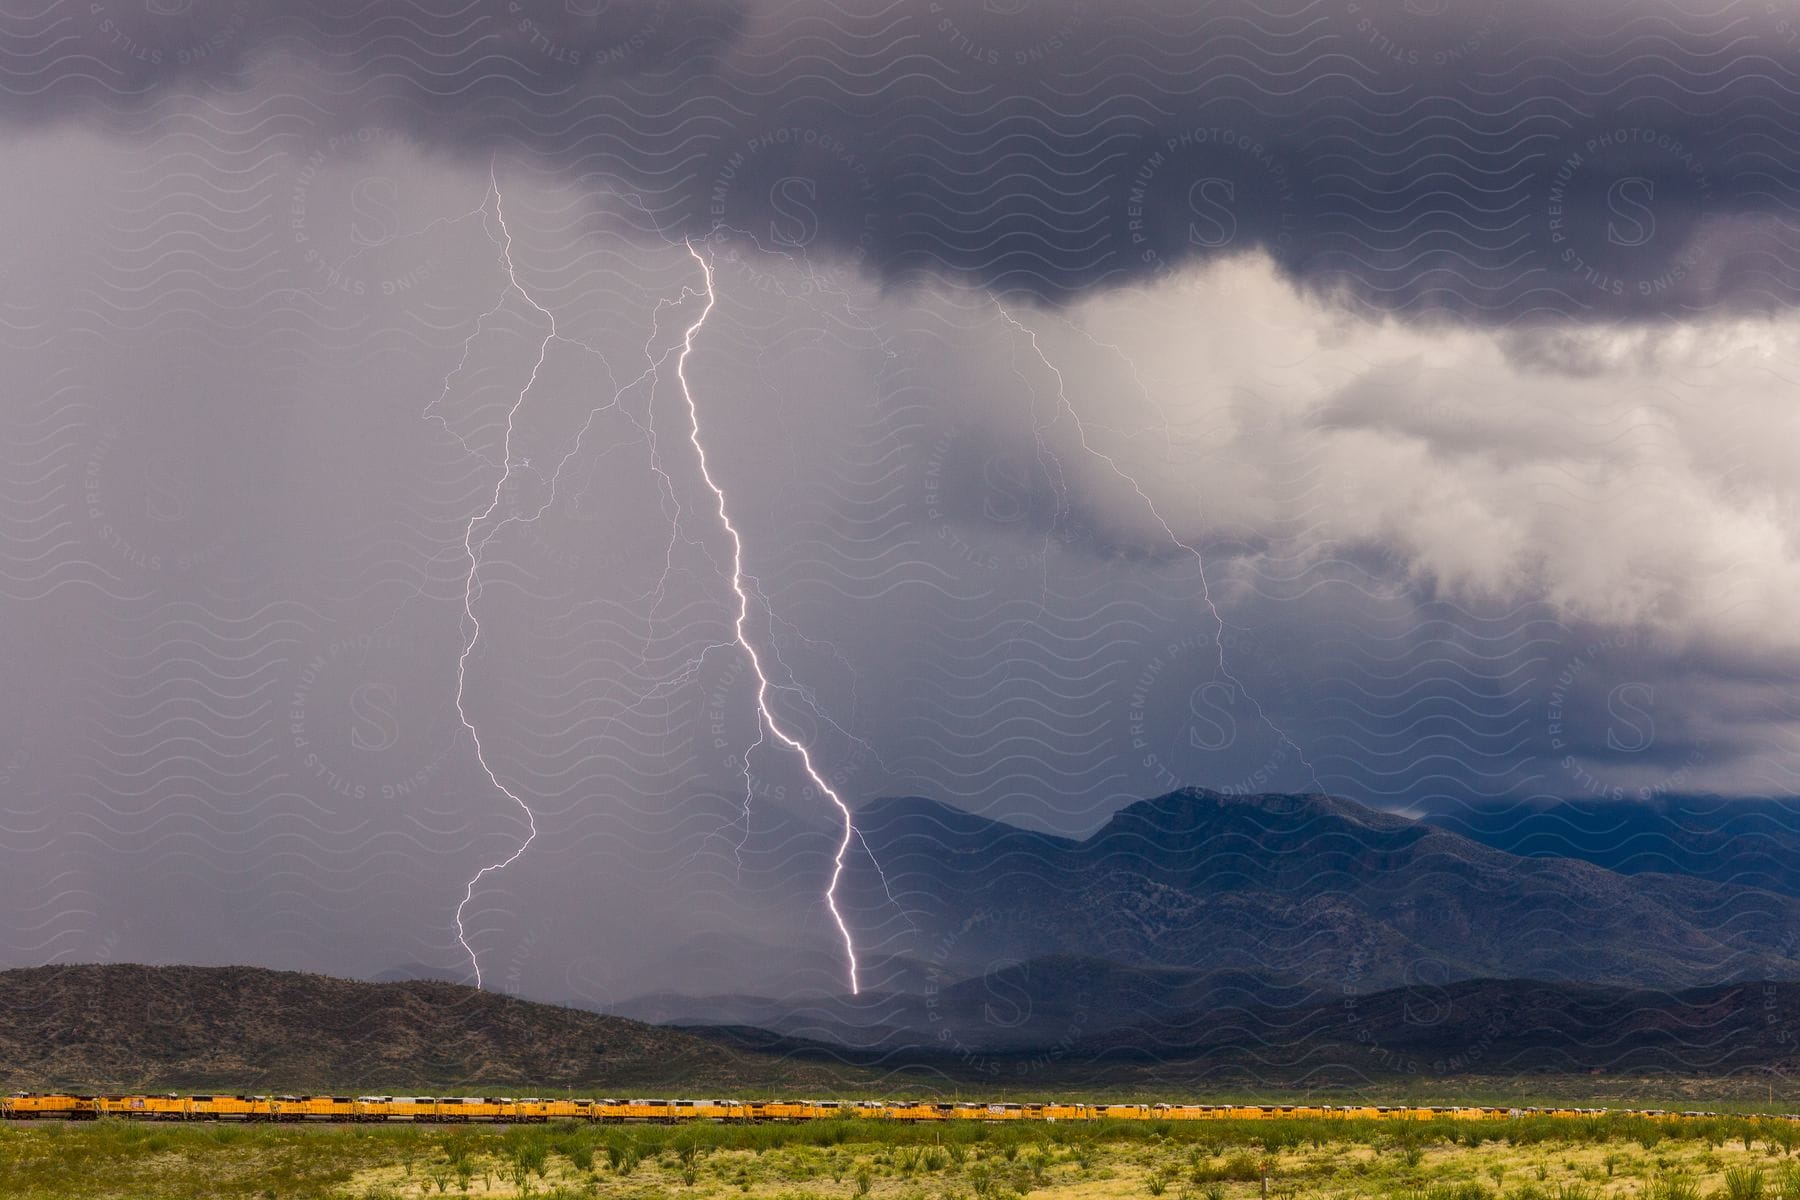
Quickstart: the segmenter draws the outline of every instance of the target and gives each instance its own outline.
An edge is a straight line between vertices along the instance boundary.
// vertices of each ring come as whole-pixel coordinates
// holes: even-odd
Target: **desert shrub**
[[[1700,1191],[1698,1185],[1691,1179],[1683,1175],[1661,1174],[1652,1179],[1644,1194],[1646,1200],[1700,1200]]]
[[[1192,1176],[1194,1183],[1199,1184],[1226,1182],[1254,1182],[1260,1180],[1263,1174],[1260,1163],[1252,1155],[1241,1153],[1231,1156],[1219,1165],[1205,1164],[1195,1169]]]
[[[1730,1168],[1725,1171],[1723,1195],[1726,1200],[1765,1200],[1765,1177],[1761,1167],[1744,1166]]]
[[[1415,1200],[1496,1200],[1493,1192],[1474,1180],[1461,1183],[1439,1183],[1415,1189],[1412,1194]]]
[[[1272,1155],[1276,1155],[1299,1146],[1305,1138],[1303,1131],[1290,1122],[1272,1122],[1259,1139],[1265,1150]]]

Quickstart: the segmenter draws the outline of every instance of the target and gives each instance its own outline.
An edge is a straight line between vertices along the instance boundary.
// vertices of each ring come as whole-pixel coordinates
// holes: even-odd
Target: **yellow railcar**
[[[724,1099],[680,1100],[670,1102],[676,1119],[684,1121],[710,1121],[721,1122],[744,1118],[745,1106],[737,1102]]]
[[[1662,1121],[1716,1119],[1716,1112],[1650,1109],[1612,1110],[1600,1108],[1385,1105],[1130,1103],[776,1100],[772,1101],[473,1097],[310,1096],[306,1095],[249,1096],[149,1094],[89,1096],[60,1092],[18,1092],[0,1098],[0,1119],[17,1120],[40,1118],[87,1119],[103,1116],[140,1120],[448,1122],[643,1121],[672,1122],[791,1121],[840,1119],[950,1122],[1138,1120],[1162,1121],[1339,1119],[1497,1121],[1534,1117],[1574,1120],[1619,1116]],[[1746,1120],[1800,1122],[1796,1114],[1749,1114]]]
[[[537,1097],[521,1097],[512,1101],[510,1107],[510,1119],[527,1123],[543,1123],[550,1119],[555,1101]],[[660,1106],[666,1106],[669,1102],[663,1101],[650,1102]]]
[[[896,1101],[887,1106],[889,1119],[906,1122],[932,1121],[938,1119],[936,1104],[923,1101]]]
[[[66,1093],[17,1093],[7,1098],[5,1111],[8,1116],[17,1119],[51,1118],[82,1119],[99,1115],[97,1105],[93,1097],[80,1097]]]
[[[670,1102],[664,1099],[640,1099],[628,1099],[620,1107],[622,1118],[628,1120],[669,1120],[671,1111]]]
[[[171,1094],[144,1097],[145,1103],[144,1116],[149,1119],[160,1120],[186,1120],[191,1116],[192,1102],[191,1098]]]
[[[807,1119],[807,1107],[804,1102],[789,1100],[774,1100],[753,1103],[748,1106],[751,1119],[770,1121],[793,1121]]]
[[[356,1101],[349,1097],[313,1096],[275,1096],[270,1103],[270,1114],[272,1119],[285,1122],[312,1121],[353,1121],[361,1115]]]
[[[438,1112],[438,1103],[435,1097],[412,1096],[408,1097],[384,1097],[380,1106],[388,1120],[393,1121],[427,1123],[435,1120]]]
[[[1146,1119],[1150,1114],[1149,1106],[1140,1104],[1103,1104],[1091,1106],[1094,1117],[1100,1119],[1139,1120]]]
[[[443,1123],[494,1122],[513,1119],[516,1115],[512,1110],[510,1102],[498,1097],[438,1097],[434,1120]]]
[[[1188,1121],[1210,1119],[1210,1111],[1207,1106],[1184,1104],[1160,1103],[1153,1106],[1153,1115],[1158,1119],[1177,1121]]]
[[[957,1106],[951,1103],[935,1101],[919,1101],[906,1104],[901,1111],[907,1114],[904,1119],[933,1121],[940,1122],[954,1119]]]
[[[189,1096],[189,1110],[191,1115],[204,1119],[246,1121],[267,1120],[272,1116],[273,1099],[267,1096],[233,1095]]]

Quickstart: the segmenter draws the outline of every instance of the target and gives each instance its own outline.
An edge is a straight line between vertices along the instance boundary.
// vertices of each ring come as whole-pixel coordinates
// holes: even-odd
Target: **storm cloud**
[[[1800,561],[1792,198],[1796,24],[1782,7],[1327,1],[1285,7],[1126,3],[689,4],[679,0],[280,5],[268,0],[69,0],[4,6],[0,117],[11,181],[0,201],[1,414],[0,581],[14,612],[0,639],[12,686],[0,698],[0,896],[18,916],[0,944],[6,962],[128,958],[470,975],[464,932],[499,988],[601,1004],[657,987],[837,989],[842,948],[820,898],[837,813],[757,719],[749,660],[734,646],[733,546],[700,471],[699,444],[741,535],[751,635],[766,650],[773,706],[852,807],[911,793],[1058,834],[1086,835],[1126,803],[1191,783],[1227,791],[1326,790],[1407,812],[1558,795],[1795,794]],[[852,928],[871,955],[901,952],[906,908],[871,887]]]
[[[0,78],[16,120],[99,120],[127,130],[165,98],[249,91],[347,133],[368,123],[395,126],[444,153],[533,155],[593,187],[598,209],[664,239],[721,231],[858,264],[888,282],[942,277],[1057,304],[1095,288],[1152,280],[1194,262],[1259,251],[1305,289],[1362,307],[1496,322],[1772,309],[1792,301],[1796,169],[1787,143],[1800,77],[1800,18],[1761,0],[1695,13],[1669,3],[1337,0],[1288,5],[904,0],[896,4],[732,3],[728,0],[486,0],[476,3],[278,5],[271,0],[69,1],[10,5]]]

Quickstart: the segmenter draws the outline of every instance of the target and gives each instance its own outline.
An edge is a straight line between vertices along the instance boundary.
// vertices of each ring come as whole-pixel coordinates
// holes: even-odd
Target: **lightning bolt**
[[[676,507],[669,552],[680,537],[681,509],[667,473],[661,467],[654,430],[642,424],[620,403],[625,395],[656,376],[667,355],[656,357],[649,351],[656,338],[654,327],[644,350],[650,366],[621,387],[604,355],[590,344],[561,334],[554,313],[534,299],[518,278],[511,254],[512,239],[504,217],[503,198],[494,167],[490,165],[490,188],[480,211],[484,213],[490,198],[501,236],[495,241],[509,282],[494,306],[481,315],[458,363],[445,378],[442,394],[421,415],[440,424],[473,458],[502,470],[488,506],[469,520],[462,549],[470,564],[465,581],[463,616],[469,635],[459,656],[456,701],[457,713],[473,742],[478,762],[496,790],[517,805],[527,818],[528,834],[511,855],[481,868],[469,881],[455,915],[459,941],[468,954],[480,987],[482,976],[478,955],[469,943],[463,915],[480,880],[515,863],[539,835],[533,812],[521,797],[504,785],[488,762],[477,732],[464,707],[467,662],[480,638],[481,627],[473,607],[480,594],[480,571],[486,546],[507,525],[533,523],[555,503],[564,470],[580,452],[597,418],[604,412],[618,412],[644,436],[650,452],[650,464]],[[599,359],[613,387],[612,400],[593,408],[549,476],[534,470],[528,457],[517,464],[548,482],[544,501],[527,515],[511,514],[497,521],[476,541],[475,528],[495,515],[513,473],[512,441],[517,416],[544,366],[550,345],[564,341]],[[452,380],[465,369],[472,345],[487,320],[499,312],[513,290],[547,320],[549,327],[525,385],[509,410],[501,459],[498,463],[478,451],[451,428],[445,418],[431,411],[448,397]],[[704,661],[705,652],[676,679],[648,690],[615,721],[682,682]],[[662,594],[671,567],[666,562],[664,575],[645,597]],[[657,303],[653,319],[676,301],[665,299]]]
[[[468,954],[475,973],[475,987],[483,986],[479,957],[467,939],[463,915],[480,880],[515,863],[535,840],[538,833],[535,816],[528,804],[502,782],[486,758],[479,734],[465,709],[467,663],[481,636],[481,627],[473,606],[480,590],[480,570],[484,548],[505,522],[498,523],[477,543],[474,530],[497,511],[513,471],[512,447],[516,418],[545,363],[551,344],[559,337],[555,315],[537,302],[518,280],[511,254],[512,239],[504,218],[503,201],[495,175],[490,176],[495,215],[502,235],[501,254],[511,289],[548,320],[549,326],[528,379],[508,411],[501,458],[502,471],[486,509],[469,519],[463,544],[469,563],[463,599],[463,625],[470,631],[458,660],[455,708],[472,741],[477,760],[493,787],[520,808],[526,817],[529,833],[511,855],[481,868],[467,883],[465,895],[454,913],[458,940]]]
[[[833,870],[824,899],[845,945],[851,994],[860,993],[855,942],[835,900],[851,841],[857,836],[850,808],[819,772],[806,745],[782,726],[768,702],[771,686],[758,652],[747,631],[750,612],[750,596],[743,567],[743,541],[730,518],[725,493],[711,475],[701,433],[699,410],[685,371],[697,336],[716,304],[712,262],[688,240],[685,247],[701,269],[705,287],[705,304],[685,333],[675,372],[689,414],[689,439],[696,453],[701,476],[715,498],[718,516],[732,543],[730,583],[739,603],[733,632],[757,679],[756,702],[760,720],[758,745],[763,729],[798,756],[810,781],[838,808],[843,818],[844,833],[834,856]],[[745,759],[746,777],[749,771],[747,750]]]
[[[1202,599],[1216,625],[1219,672],[1253,707],[1259,720],[1290,750],[1305,768],[1320,794],[1326,791],[1313,765],[1296,742],[1268,715],[1254,695],[1230,670],[1223,639],[1227,624],[1210,592],[1203,556],[1199,550],[1179,537],[1139,481],[1120,466],[1114,457],[1095,447],[1089,441],[1087,427],[1067,395],[1063,374],[1042,350],[1036,331],[1018,320],[996,298],[995,306],[1004,320],[1014,329],[1026,336],[1036,357],[1054,377],[1061,413],[1066,413],[1074,428],[1083,451],[1102,462],[1119,478],[1130,486],[1171,543],[1192,557],[1198,569]],[[1130,364],[1135,379],[1137,375],[1135,364]]]
[[[537,301],[519,280],[511,252],[512,238],[504,216],[504,200],[492,167],[489,192],[500,233],[497,243],[508,282],[500,300],[476,322],[476,334],[514,291],[549,325],[527,380],[510,407],[499,461],[488,458],[451,431],[469,454],[500,471],[490,502],[467,523],[461,549],[468,561],[463,600],[463,626],[468,632],[458,659],[455,707],[474,747],[477,760],[492,786],[525,814],[528,834],[512,853],[479,869],[469,880],[455,914],[457,936],[472,964],[477,988],[484,982],[478,955],[470,943],[464,915],[481,880],[518,862],[539,835],[534,813],[524,799],[504,784],[487,759],[478,731],[466,710],[467,665],[482,636],[477,610],[484,550],[501,529],[512,523],[533,521],[553,503],[564,466],[576,455],[597,414],[618,406],[619,398],[647,379],[655,380],[666,357],[646,353],[651,365],[623,388],[615,387],[613,403],[595,408],[549,478],[548,499],[528,516],[511,515],[495,521],[478,538],[477,530],[496,516],[517,467],[532,470],[529,460],[514,462],[512,447],[518,418],[545,364],[552,343],[567,341],[597,355],[593,347],[561,335],[554,312]],[[725,493],[711,474],[701,433],[699,410],[685,371],[696,339],[717,303],[712,262],[688,241],[683,243],[703,272],[705,304],[682,338],[675,371],[688,411],[688,437],[733,549],[729,579],[737,601],[733,642],[709,646],[673,680],[651,690],[651,696],[686,680],[711,651],[734,644],[742,648],[757,680],[758,737],[744,754],[746,830],[750,800],[751,755],[769,736],[798,755],[809,779],[843,816],[843,833],[833,858],[833,870],[823,898],[845,946],[852,995],[861,992],[855,941],[835,899],[850,847],[861,835],[854,827],[852,810],[819,771],[806,744],[781,724],[770,703],[771,691],[792,690],[817,711],[816,700],[797,681],[779,686],[771,681],[748,629],[753,596],[776,618],[755,580],[744,572],[742,537],[730,518]],[[681,537],[681,506],[673,483],[660,461],[654,429],[625,414],[646,438],[653,468],[675,510],[669,552]],[[444,395],[467,364],[471,345],[466,342],[462,358],[445,378]],[[433,412],[437,401],[422,414],[449,429],[448,421]],[[891,900],[887,876],[863,842]],[[662,594],[670,563],[648,596]],[[780,654],[771,646],[769,651],[780,664]],[[659,310],[678,301],[663,300]]]

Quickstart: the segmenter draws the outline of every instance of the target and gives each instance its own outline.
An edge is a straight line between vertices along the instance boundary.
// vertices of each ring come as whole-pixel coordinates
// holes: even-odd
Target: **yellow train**
[[[1537,1116],[1579,1118],[1609,1114],[1671,1120],[1710,1118],[1720,1113],[1637,1109],[1382,1106],[1378,1105],[1137,1103],[770,1100],[764,1101],[665,1099],[263,1095],[88,1095],[68,1093],[16,1093],[0,1098],[0,1119],[99,1119],[301,1122],[523,1123],[569,1120],[594,1123],[720,1123],[849,1119],[918,1122],[1279,1120],[1283,1119],[1504,1120]],[[1778,1114],[1759,1118],[1800,1122],[1800,1115]]]

